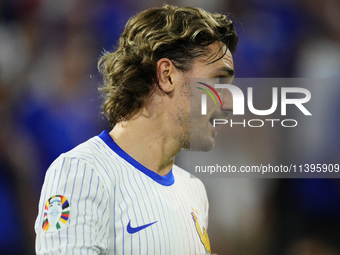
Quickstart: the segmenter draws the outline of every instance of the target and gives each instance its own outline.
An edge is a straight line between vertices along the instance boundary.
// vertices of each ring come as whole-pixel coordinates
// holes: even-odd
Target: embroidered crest
[[[43,220],[42,229],[47,232],[52,232],[57,230],[64,226],[67,222],[69,218],[70,209],[68,200],[64,196],[60,195],[55,195],[48,199],[45,205],[44,216]]]
[[[197,211],[192,208],[193,212],[191,212],[192,218],[194,222],[196,229],[201,241],[204,246],[205,249],[208,254],[211,254],[210,242],[209,239],[208,234],[205,228],[206,227],[201,228],[199,222],[199,221],[196,215],[197,214],[198,214]],[[196,211],[196,214],[195,213]]]

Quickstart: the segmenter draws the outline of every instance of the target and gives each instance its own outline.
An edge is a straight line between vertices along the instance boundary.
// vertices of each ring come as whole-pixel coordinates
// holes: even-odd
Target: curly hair
[[[127,23],[124,31],[120,38],[118,49],[113,52],[105,52],[98,62],[98,68],[103,76],[103,85],[99,88],[104,99],[103,112],[112,127],[120,121],[129,119],[135,110],[141,108],[151,93],[152,87],[156,80],[156,64],[159,59],[164,58],[171,60],[175,67],[184,72],[189,70],[195,58],[206,55],[208,51],[206,47],[218,41],[222,42],[233,54],[236,49],[238,39],[232,21],[224,15],[218,14],[212,14],[200,8],[186,7],[179,8],[174,6],[164,5],[163,7],[150,9],[144,11],[131,18]]]

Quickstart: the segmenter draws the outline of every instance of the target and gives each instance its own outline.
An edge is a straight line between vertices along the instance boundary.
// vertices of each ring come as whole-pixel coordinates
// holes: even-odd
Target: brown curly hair
[[[103,76],[103,85],[99,88],[104,98],[103,108],[103,112],[112,127],[117,123],[123,120],[128,120],[134,111],[142,107],[151,92],[152,86],[156,80],[156,64],[159,59],[164,58],[168,58],[180,70],[184,72],[190,70],[192,62],[196,58],[207,54],[207,46],[215,42],[219,41],[226,45],[232,54],[236,49],[238,39],[232,21],[228,19],[225,15],[208,13],[208,12],[199,8],[187,7],[178,8],[174,6],[164,5],[163,7],[150,9],[144,11],[131,18],[127,23],[124,31],[120,38],[118,49],[113,52],[105,52],[99,61],[98,68]]]

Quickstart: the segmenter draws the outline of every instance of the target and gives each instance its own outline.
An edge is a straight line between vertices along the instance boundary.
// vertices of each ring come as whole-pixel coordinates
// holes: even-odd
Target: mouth
[[[219,112],[216,111],[212,113],[209,119],[209,121],[214,128],[214,120],[217,119],[227,119],[228,115],[228,111],[222,111],[224,112],[219,111]]]
[[[210,118],[209,121],[212,126],[215,124],[212,122],[214,122],[214,118]]]

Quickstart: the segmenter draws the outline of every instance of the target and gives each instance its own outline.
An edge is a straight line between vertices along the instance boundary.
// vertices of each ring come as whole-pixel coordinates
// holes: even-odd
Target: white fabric
[[[74,149],[62,155],[52,163],[47,172],[41,194],[39,205],[39,213],[35,224],[36,238],[36,254],[173,254],[208,254],[193,218],[193,213],[197,216],[200,229],[203,233],[203,227],[207,228],[208,216],[208,201],[204,186],[199,179],[190,177],[189,173],[174,165],[172,171],[165,177],[158,176],[160,180],[153,176],[149,176],[136,167],[136,162],[131,158],[122,157],[116,153],[114,148],[97,135]],[[62,195],[68,200],[70,213],[67,222],[60,229],[50,232],[43,230],[42,226],[44,218],[45,204],[48,199],[56,195]],[[129,234],[126,227],[130,224],[132,228],[154,223],[135,233]],[[103,135],[108,139],[108,132]],[[174,180],[172,185],[170,179]]]

